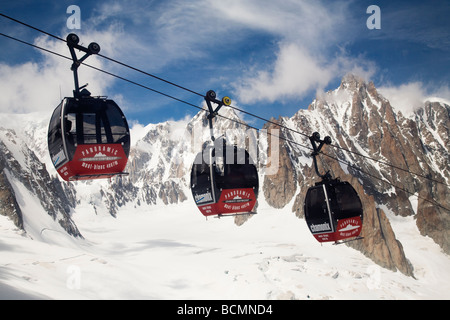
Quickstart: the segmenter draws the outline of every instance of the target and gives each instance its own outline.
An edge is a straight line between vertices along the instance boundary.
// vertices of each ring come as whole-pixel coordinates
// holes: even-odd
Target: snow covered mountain
[[[280,117],[277,121],[281,126],[268,122],[260,134],[241,125],[239,116],[230,108],[222,108],[220,114],[226,118],[217,118],[215,135],[227,133],[229,138],[247,145],[253,140],[257,147],[256,161],[260,170],[260,202],[271,207],[290,211],[302,219],[304,198],[307,190],[317,179],[312,164],[307,137],[286,129],[290,128],[309,135],[316,131],[323,137],[329,135],[340,148],[326,146],[323,152],[342,161],[322,156],[323,166],[331,171],[334,176],[350,182],[360,195],[364,208],[363,240],[347,244],[358,250],[382,267],[411,276],[417,272],[391,224],[391,220],[414,218],[421,235],[431,237],[446,254],[450,254],[450,212],[444,208],[450,208],[449,186],[450,106],[444,101],[436,99],[425,102],[422,108],[409,115],[403,115],[382,96],[373,85],[349,74],[344,77],[340,87],[314,100],[307,110],[301,109],[291,118]],[[131,209],[152,208],[159,212],[167,207],[194,204],[189,187],[190,169],[196,154],[202,150],[203,142],[210,140],[206,112],[200,111],[194,118],[147,125],[139,135],[132,133],[132,147],[127,168],[129,176],[100,181],[63,183],[57,176],[47,151],[47,128],[50,115],[0,115],[0,214],[7,216],[31,238],[48,241],[50,232],[66,232],[77,238],[84,237],[74,222],[74,213],[83,212],[83,216],[118,217]],[[265,130],[279,134],[286,140],[265,136]],[[234,219],[237,225],[245,224],[245,219]],[[271,166],[277,164],[276,170],[264,170]]]
[[[50,230],[60,232],[66,232],[75,237],[83,237],[70,217],[76,205],[76,193],[72,186],[63,184],[54,176],[49,175],[46,164],[42,162],[43,157],[36,154],[33,150],[42,151],[43,136],[43,122],[35,122],[35,115],[22,116],[12,115],[2,115],[1,123],[7,123],[10,128],[0,127],[0,214],[10,217],[19,228],[25,229],[32,238],[41,239],[42,233]],[[45,219],[39,225],[35,225],[35,221],[29,217],[38,213]]]

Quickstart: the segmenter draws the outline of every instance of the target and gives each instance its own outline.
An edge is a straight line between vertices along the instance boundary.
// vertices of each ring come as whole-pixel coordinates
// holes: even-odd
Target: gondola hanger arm
[[[316,173],[323,181],[331,180],[331,175],[329,171],[328,170],[325,174],[321,174],[319,171],[316,158],[319,154],[322,148],[325,144],[329,145],[333,142],[332,141],[331,137],[327,136],[322,140],[320,139],[320,135],[318,132],[314,132],[312,136],[308,137],[312,145],[313,149],[313,151],[311,155],[313,156],[313,160]],[[319,145],[316,144],[319,143]]]
[[[87,59],[91,55],[100,53],[100,47],[97,43],[93,42],[89,44],[87,48],[78,44],[79,42],[79,38],[75,33],[70,33],[66,39],[72,59],[73,63],[71,69],[74,74],[74,85],[75,83],[74,97],[79,97],[82,95],[91,95],[86,89],[83,94],[79,91],[87,86],[87,84],[80,88],[78,79],[78,75],[77,71],[82,62]],[[85,53],[79,60],[76,54],[75,49],[77,49]]]
[[[208,109],[209,113],[207,117],[207,118],[209,122],[210,132],[212,141],[216,141],[213,132],[213,125],[212,120],[217,116],[219,111],[222,107],[223,106],[230,106],[231,104],[231,99],[228,97],[223,97],[222,100],[218,100],[215,91],[211,90],[209,90],[206,94],[204,98],[206,102]],[[217,106],[213,109],[212,103],[215,103]]]

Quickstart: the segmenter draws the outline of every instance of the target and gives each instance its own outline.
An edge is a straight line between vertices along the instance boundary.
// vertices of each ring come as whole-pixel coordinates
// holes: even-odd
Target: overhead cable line
[[[332,147],[364,158],[393,168],[416,176],[430,181],[450,187],[450,185],[444,182],[429,177],[423,174],[417,173],[382,160],[376,159],[366,155],[347,149],[335,144],[331,144]],[[183,90],[204,98],[204,95],[188,88],[177,84],[171,81],[162,78],[127,64],[101,54],[97,54],[102,58],[148,76]],[[230,105],[229,107],[235,110],[258,119],[277,126],[281,128],[301,135],[308,138],[310,135],[300,131],[296,130],[277,122],[269,120],[247,111]],[[66,40],[43,30],[13,18],[0,12],[0,16],[8,19],[61,41],[66,42]],[[180,101],[179,99],[148,87],[145,87],[149,90]],[[123,78],[122,80],[129,82],[133,81]],[[14,39],[20,42],[25,43],[24,41],[18,39]],[[39,49],[49,52],[50,51],[44,48]],[[12,37],[2,34],[4,37],[12,38]],[[116,75],[111,75],[117,78],[122,78]],[[146,86],[135,83],[139,86],[144,87]],[[98,70],[106,73],[103,70]],[[202,110],[208,111],[207,110],[200,108]],[[29,44],[35,47],[37,46]],[[192,105],[198,108],[198,106]]]

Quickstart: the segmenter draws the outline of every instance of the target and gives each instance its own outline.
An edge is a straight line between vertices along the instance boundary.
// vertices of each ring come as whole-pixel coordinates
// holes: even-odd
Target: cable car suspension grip
[[[332,179],[331,175],[329,171],[328,170],[325,174],[321,174],[318,169],[317,160],[316,158],[319,154],[322,148],[325,144],[330,145],[332,142],[331,137],[327,136],[322,140],[320,139],[320,135],[318,132],[314,132],[312,136],[308,137],[312,145],[313,149],[313,151],[311,155],[313,156],[313,160],[316,173],[323,181],[327,181]],[[318,147],[317,143],[319,143]]]

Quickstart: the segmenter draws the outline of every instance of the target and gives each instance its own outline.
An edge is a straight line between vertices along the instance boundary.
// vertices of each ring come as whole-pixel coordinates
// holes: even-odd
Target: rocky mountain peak
[[[358,90],[363,87],[365,88],[367,85],[366,81],[361,77],[358,76],[354,74],[348,73],[342,78],[341,83],[339,87],[339,89],[348,90],[353,92]]]

